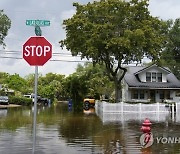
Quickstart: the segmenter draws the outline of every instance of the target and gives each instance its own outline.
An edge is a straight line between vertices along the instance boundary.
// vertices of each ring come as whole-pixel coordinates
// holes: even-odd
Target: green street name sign
[[[50,26],[50,21],[48,20],[26,20],[26,25],[31,26]]]

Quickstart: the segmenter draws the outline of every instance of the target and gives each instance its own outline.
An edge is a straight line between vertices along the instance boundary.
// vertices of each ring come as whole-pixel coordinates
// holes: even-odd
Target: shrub
[[[30,98],[15,96],[9,96],[9,102],[10,104],[14,104],[26,106],[30,106],[32,103],[32,99]]]

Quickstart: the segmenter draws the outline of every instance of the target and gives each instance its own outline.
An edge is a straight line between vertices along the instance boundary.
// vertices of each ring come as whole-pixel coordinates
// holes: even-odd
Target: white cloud
[[[75,10],[73,9],[69,10],[67,10],[62,12],[61,15],[61,19],[64,20],[70,18],[75,14]]]
[[[157,16],[162,19],[166,20],[171,19],[175,19],[180,17],[180,1],[178,0],[150,0],[150,4],[149,8],[151,12],[151,13],[153,16]]]

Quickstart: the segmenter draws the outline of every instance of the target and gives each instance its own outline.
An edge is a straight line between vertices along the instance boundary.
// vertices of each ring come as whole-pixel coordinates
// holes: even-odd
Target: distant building
[[[160,67],[155,64],[152,65],[147,67],[137,66],[131,66],[127,68],[128,70],[123,80],[122,89],[122,101],[127,102],[179,102],[180,104],[180,82],[175,76],[168,68]]]

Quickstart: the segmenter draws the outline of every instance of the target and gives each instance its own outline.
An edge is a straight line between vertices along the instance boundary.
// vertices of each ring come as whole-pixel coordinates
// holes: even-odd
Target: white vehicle
[[[8,96],[0,96],[0,104],[4,105],[8,105],[9,104],[9,100]]]
[[[34,103],[35,95],[36,94],[26,94],[28,95],[24,95],[24,97],[29,98],[31,98],[33,103]],[[37,96],[37,100],[41,98],[40,96]]]

